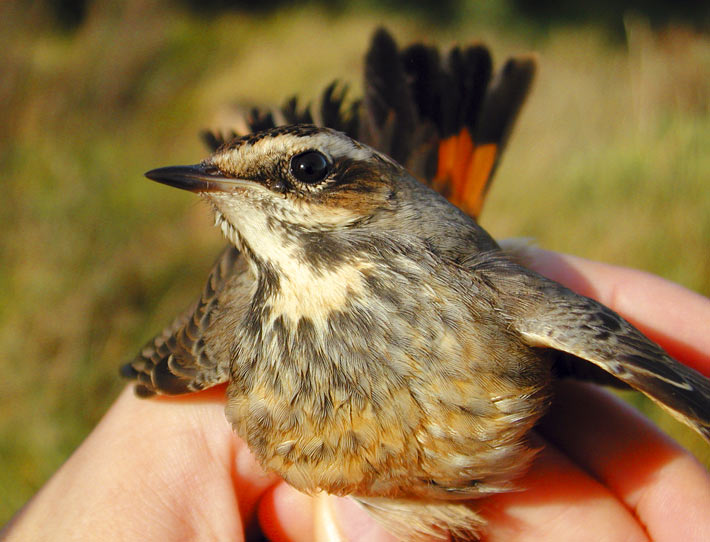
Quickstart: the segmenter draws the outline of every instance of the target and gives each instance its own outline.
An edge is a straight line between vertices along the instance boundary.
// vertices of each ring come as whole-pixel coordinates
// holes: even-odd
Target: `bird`
[[[266,470],[276,472],[299,491],[352,497],[389,531],[403,540],[475,538],[486,522],[469,500],[513,489],[536,456],[527,436],[551,403],[553,379],[563,376],[583,376],[603,383],[611,380],[644,393],[710,441],[710,380],[675,360],[614,311],[528,269],[522,255],[499,244],[476,221],[493,172],[534,77],[535,57],[513,57],[494,75],[486,46],[455,47],[444,60],[433,46],[416,44],[400,51],[390,33],[379,28],[365,58],[365,99],[345,105],[345,90],[334,84],[325,89],[317,115],[293,99],[276,111],[249,111],[240,133],[204,135],[213,152],[196,165],[163,167],[146,172],[148,179],[199,194],[211,207],[228,244],[213,268],[198,300],[121,369],[140,397],[191,393],[227,382],[226,417]]]

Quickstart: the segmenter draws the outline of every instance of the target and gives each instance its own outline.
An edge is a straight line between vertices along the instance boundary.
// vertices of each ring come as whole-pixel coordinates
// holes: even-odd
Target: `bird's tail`
[[[450,201],[475,218],[480,214],[488,187],[519,112],[528,94],[536,69],[536,61],[533,55],[510,58],[495,75],[491,55],[487,47],[481,44],[453,48],[443,58],[435,47],[416,43],[399,52],[393,38],[381,28],[375,34],[366,58],[364,119],[361,128],[362,139],[399,161],[421,180],[447,197]]]

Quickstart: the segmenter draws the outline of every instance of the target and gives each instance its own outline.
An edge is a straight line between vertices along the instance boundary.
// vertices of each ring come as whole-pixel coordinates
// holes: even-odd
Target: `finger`
[[[710,300],[683,287],[645,272],[601,263],[539,249],[530,249],[528,265],[543,275],[558,281],[580,294],[594,298],[618,312],[652,339],[659,343],[673,356],[706,375],[710,376],[710,335],[707,322],[710,322]]]
[[[289,542],[312,541],[314,536],[312,513],[312,498],[296,490],[282,482],[269,489],[264,495],[259,504],[257,515],[262,529],[268,540],[275,542]]]
[[[590,385],[571,381],[557,384],[556,402],[541,424],[542,433],[576,463],[589,472],[611,490],[639,519],[653,540],[660,541],[691,540],[710,540],[710,475],[695,459],[655,428],[652,424],[623,402],[609,393]]]
[[[26,539],[116,540],[120,539],[171,540],[243,540],[245,526],[258,498],[275,481],[258,467],[244,444],[234,436],[224,416],[224,388],[194,395],[189,400],[161,398],[140,401],[129,389],[123,393],[92,433],[17,517],[11,530],[34,529]]]
[[[259,519],[263,530],[269,539],[275,542],[310,542],[315,539],[314,510],[314,498],[301,493],[283,482],[270,489],[259,504]],[[351,498],[343,497],[327,496],[333,511],[335,526],[341,539],[350,542],[396,542],[397,539],[376,522],[366,511]]]
[[[270,489],[261,501],[258,515],[263,530],[269,539],[275,542],[310,542],[315,539],[314,518],[314,498],[304,495],[286,484],[282,483]],[[350,542],[395,542],[395,538],[384,530],[373,518],[352,499],[328,496],[332,509],[334,522],[341,538]]]
[[[346,538],[349,542],[396,542],[398,539],[387,531],[356,502],[353,499],[345,497],[331,497],[332,505],[335,512],[335,518],[337,523],[341,528],[341,532],[345,534]]]
[[[553,445],[538,437],[536,445],[544,445],[535,460],[531,469],[517,484],[523,491],[499,494],[471,504],[480,506],[481,514],[488,520],[482,537],[485,542],[536,542],[543,540],[550,542],[621,540],[632,542],[649,540],[634,517],[618,499],[602,485],[568,459]]]

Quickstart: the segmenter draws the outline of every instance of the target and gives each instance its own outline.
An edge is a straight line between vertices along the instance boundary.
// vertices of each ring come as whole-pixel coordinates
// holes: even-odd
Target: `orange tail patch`
[[[493,170],[499,146],[494,143],[488,143],[476,146],[468,130],[465,126],[459,133],[442,140],[439,144],[437,170],[434,182],[434,188],[447,197],[449,201],[476,219],[481,212],[487,187]]]

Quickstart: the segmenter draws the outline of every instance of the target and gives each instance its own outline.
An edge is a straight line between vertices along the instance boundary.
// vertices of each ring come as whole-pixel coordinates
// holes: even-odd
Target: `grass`
[[[0,6],[0,115],[0,169],[3,179],[0,290],[0,368],[6,376],[0,384],[0,524],[32,495],[90,431],[123,386],[116,369],[195,296],[222,241],[206,209],[193,196],[144,181],[141,173],[156,166],[199,161],[205,153],[196,135],[201,128],[227,122],[234,103],[279,103],[294,92],[310,97],[335,77],[347,80],[357,92],[361,59],[369,37],[382,13],[324,13],[313,8],[282,11],[273,15],[228,15],[203,19],[162,5],[134,0],[122,3],[94,2],[85,23],[72,35],[54,31],[37,3],[29,10],[16,1]],[[652,271],[709,296],[710,292],[710,190],[710,110],[710,39],[677,27],[654,34],[639,20],[627,20],[628,43],[607,43],[604,32],[590,28],[557,29],[547,35],[525,30],[524,20],[508,30],[493,17],[460,17],[455,25],[437,29],[389,12],[388,24],[402,42],[423,38],[443,44],[479,38],[490,44],[499,62],[508,53],[538,50],[541,66],[539,77],[499,172],[482,223],[497,236],[532,236],[544,247]],[[709,465],[709,448],[655,410],[650,414]]]

